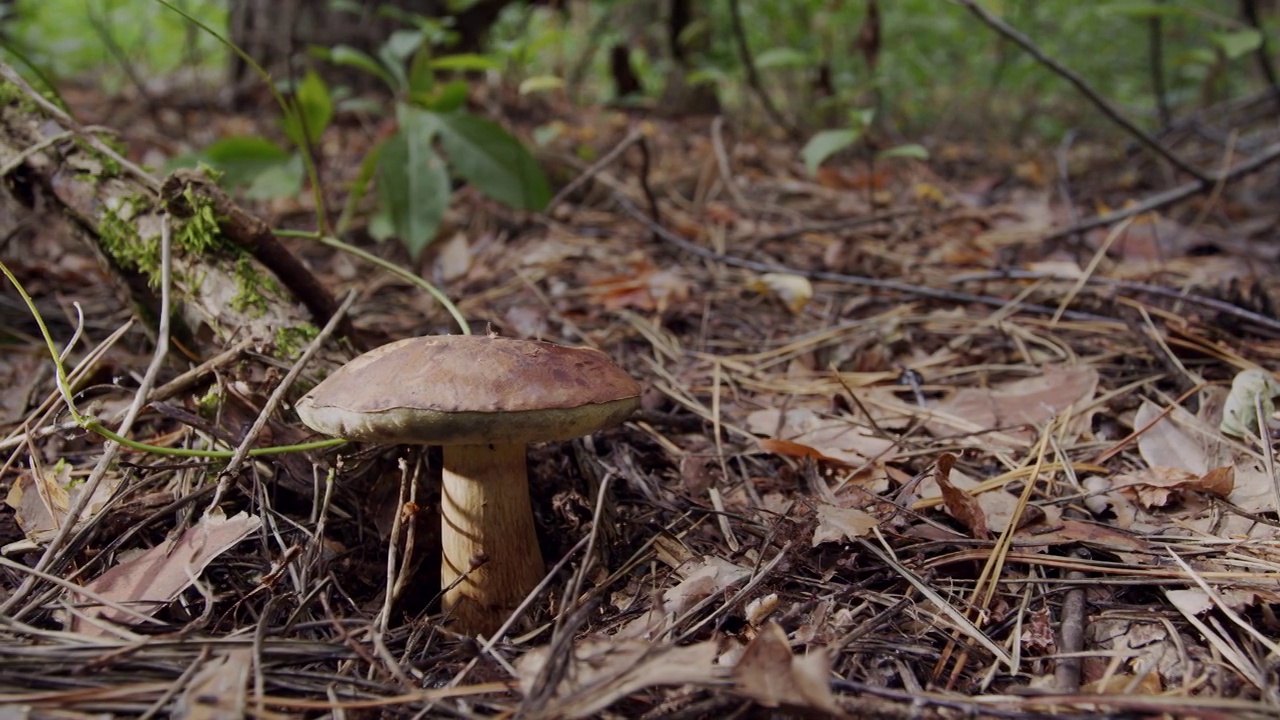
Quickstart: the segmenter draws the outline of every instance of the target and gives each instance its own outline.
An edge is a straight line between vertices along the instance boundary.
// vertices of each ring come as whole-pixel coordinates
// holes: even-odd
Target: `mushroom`
[[[456,631],[469,634],[494,633],[545,574],[532,515],[525,457],[527,443],[575,438],[621,422],[639,406],[640,386],[601,351],[512,338],[461,335],[411,338],[381,346],[350,361],[302,397],[295,406],[302,421],[316,431],[361,442],[439,445],[443,447],[442,528],[442,604]]]

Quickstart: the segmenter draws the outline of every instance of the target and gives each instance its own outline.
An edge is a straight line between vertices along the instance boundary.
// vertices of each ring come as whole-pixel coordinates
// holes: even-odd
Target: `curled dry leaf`
[[[1177,468],[1197,477],[1207,476],[1213,468],[1231,467],[1233,475],[1228,500],[1248,512],[1274,512],[1275,499],[1272,477],[1261,460],[1219,436],[1214,425],[1223,412],[1224,398],[1207,392],[1201,398],[1202,417],[1197,417],[1176,406],[1161,417],[1162,409],[1152,403],[1144,401],[1135,415],[1134,423],[1136,428],[1148,428],[1138,439],[1138,450],[1151,469],[1163,466]],[[1208,479],[1214,487],[1222,487],[1224,480],[1218,476]],[[1248,534],[1254,536],[1265,527],[1255,523]]]
[[[254,651],[248,647],[230,649],[223,654],[205,663],[192,678],[177,701],[173,717],[180,717],[189,720],[237,720],[248,716],[247,699],[248,682]]]
[[[675,270],[661,270],[646,261],[637,266],[631,274],[606,278],[592,283],[590,292],[601,304],[604,309],[611,311],[630,309],[645,311],[665,312],[671,305],[688,299],[691,291],[690,282]]]
[[[1207,455],[1206,442],[1200,438],[1212,435],[1212,428],[1181,408],[1176,407],[1166,414],[1160,407],[1145,399],[1133,417],[1135,429],[1146,429],[1138,438],[1139,452],[1150,468],[1160,466],[1180,469],[1190,474],[1202,474],[1210,468]]]
[[[681,568],[679,573],[684,579],[664,592],[654,602],[649,611],[627,624],[617,633],[617,637],[657,637],[669,629],[678,616],[705,598],[724,591],[751,576],[751,571],[721,558],[707,557]]]
[[[969,529],[975,539],[988,539],[992,536],[984,512],[975,497],[952,484],[950,476],[956,457],[949,453],[942,453],[936,462],[935,479],[940,489],[946,511]]]
[[[1235,376],[1224,406],[1220,429],[1224,434],[1235,437],[1260,437],[1258,411],[1260,406],[1264,420],[1272,416],[1276,409],[1274,399],[1280,395],[1280,382],[1269,372],[1256,368],[1242,371]]]
[[[785,631],[775,623],[767,623],[749,644],[734,669],[733,675],[738,691],[767,708],[787,707],[824,713],[831,717],[845,717],[844,711],[836,702],[829,685],[830,663],[824,648],[814,649],[804,656],[793,656]]]
[[[1214,468],[1200,476],[1175,468],[1159,466],[1131,473],[1118,475],[1113,479],[1114,486],[1120,491],[1135,497],[1141,506],[1148,509],[1167,506],[1179,500],[1182,492],[1202,492],[1226,498],[1230,496],[1234,488],[1234,468],[1230,466]]]

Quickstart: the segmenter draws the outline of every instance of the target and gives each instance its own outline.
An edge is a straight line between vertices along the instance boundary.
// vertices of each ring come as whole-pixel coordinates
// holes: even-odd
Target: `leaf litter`
[[[525,222],[464,189],[449,210],[452,233],[423,259],[468,313],[501,331],[602,347],[647,385],[642,411],[629,425],[586,442],[534,448],[530,465],[544,551],[564,566],[500,638],[457,638],[439,625],[430,555],[435,504],[430,453],[350,448],[296,460],[257,460],[240,472],[216,515],[202,512],[218,472],[202,464],[133,457],[111,470],[70,546],[49,564],[61,585],[32,571],[99,444],[79,433],[30,430],[55,427],[32,400],[52,389],[47,372],[10,366],[41,393],[5,391],[12,455],[6,485],[15,526],[4,538],[3,597],[36,582],[4,611],[0,652],[0,704],[141,716],[162,707],[191,717],[338,716],[723,717],[756,709],[821,716],[1022,717],[1156,714],[1261,717],[1276,713],[1277,490],[1268,414],[1280,351],[1275,332],[1192,300],[1233,296],[1243,265],[1272,278],[1279,268],[1252,255],[1218,278],[1186,254],[1211,242],[1228,259],[1251,251],[1172,212],[1154,214],[1116,238],[1087,236],[1084,255],[1046,239],[1069,213],[1029,174],[993,165],[1018,188],[1008,194],[977,182],[957,191],[926,162],[898,162],[864,178],[855,164],[810,177],[797,167],[794,146],[745,136],[724,147],[724,171],[706,128],[691,120],[640,123],[594,110],[545,147],[543,161],[579,173],[588,142],[605,150],[635,125],[649,144],[650,168],[624,154],[548,217]],[[278,368],[252,354],[208,370],[180,401],[199,423],[152,411],[137,432],[171,445],[239,437],[280,378]],[[359,288],[356,325],[373,342],[446,330],[448,320],[404,285],[313,247],[296,246],[332,289]],[[403,472],[422,480],[389,559],[385,538],[360,520],[388,504],[373,482]],[[654,190],[667,237],[624,209]],[[201,416],[200,399],[212,390],[233,403],[221,415]],[[280,439],[301,437],[286,410],[267,425]],[[89,312],[90,340],[102,340],[114,314]],[[120,378],[137,369],[122,350],[103,361]],[[1171,297],[1122,283],[1150,283],[1176,290]],[[1231,399],[1226,388],[1248,371],[1253,379]],[[75,289],[36,284],[38,299]],[[1069,658],[1079,662],[1075,681],[1057,672]],[[600,485],[612,492],[596,513]]]

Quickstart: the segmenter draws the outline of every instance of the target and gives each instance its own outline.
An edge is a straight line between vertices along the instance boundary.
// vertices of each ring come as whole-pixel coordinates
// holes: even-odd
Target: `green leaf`
[[[406,70],[404,58],[399,57],[390,47],[389,43],[385,43],[377,50],[377,57],[390,75],[394,78],[392,87],[395,93],[399,95],[407,92],[409,87],[409,81]]]
[[[330,53],[330,59],[334,64],[351,67],[361,70],[381,79],[393,92],[399,91],[394,78],[380,62],[369,55],[355,48],[344,45],[339,45],[334,47]]]
[[[433,92],[436,83],[435,72],[431,64],[431,59],[428,48],[424,47],[415,52],[408,64],[407,85],[407,95],[412,96],[418,94],[429,94]]]
[[[800,68],[807,67],[810,63],[809,56],[798,50],[788,47],[777,47],[763,51],[756,57],[755,62],[757,68],[762,70],[786,68]]]
[[[460,109],[469,97],[470,87],[465,81],[456,80],[441,86],[436,87],[432,93],[418,93],[411,96],[411,101],[424,108],[439,113],[448,113]]]
[[[1228,59],[1233,60],[1257,50],[1263,43],[1263,35],[1254,28],[1233,32],[1214,33],[1210,36],[1213,42],[1221,49]]]
[[[807,142],[801,152],[807,170],[811,175],[815,173],[819,166],[832,155],[853,145],[862,136],[862,131],[857,129],[821,130]]]
[[[266,167],[254,177],[245,192],[245,198],[252,200],[269,200],[287,197],[296,197],[301,193],[305,169],[301,154],[295,152],[283,161]]]
[[[252,136],[237,136],[222,139],[208,146],[196,156],[223,173],[222,182],[227,187],[241,187],[251,184],[258,175],[270,168],[282,164],[291,157],[291,152],[263,138]]]
[[[450,182],[443,160],[435,150],[433,142],[437,127],[428,112],[401,103],[397,108],[400,130],[381,145],[378,158],[378,189],[381,202],[394,231],[415,259],[435,237],[450,199]]]
[[[540,210],[550,200],[550,189],[542,170],[528,150],[515,138],[495,123],[467,113],[457,112],[446,114],[432,114],[451,167],[458,176],[471,183],[488,196],[513,207],[528,210]]]
[[[296,90],[291,104],[282,122],[284,133],[299,147],[307,147],[311,141],[318,139],[331,122],[333,114],[333,101],[326,83],[314,70],[309,70]]]
[[[396,59],[398,64],[402,64],[424,45],[424,37],[422,31],[411,29],[401,29],[393,32],[380,49],[385,55]]]
[[[929,151],[922,145],[913,143],[901,145],[881,151],[875,155],[877,159],[903,158],[922,160],[927,160],[929,157]]]
[[[501,69],[501,64],[493,58],[483,55],[470,53],[441,56],[431,61],[431,66],[437,70],[464,72],[472,72],[496,71]]]

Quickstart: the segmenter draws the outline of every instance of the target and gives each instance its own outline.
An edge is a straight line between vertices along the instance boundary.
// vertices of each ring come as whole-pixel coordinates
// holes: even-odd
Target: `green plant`
[[[551,197],[547,181],[535,159],[519,141],[497,124],[463,110],[469,90],[466,80],[446,79],[445,74],[497,70],[499,62],[485,55],[461,54],[432,57],[430,50],[442,31],[438,22],[420,17],[415,28],[395,32],[373,56],[348,46],[337,46],[322,53],[329,61],[366,72],[380,79],[395,95],[396,130],[375,149],[362,167],[361,184],[375,177],[381,206],[369,227],[375,237],[398,236],[415,257],[434,239],[451,193],[451,176],[466,181],[488,196],[511,207],[527,210],[541,210]],[[365,189],[358,186],[347,205],[349,209]]]
[[[812,136],[800,152],[808,173],[814,174],[821,165],[834,154],[854,146],[864,139],[874,117],[874,110],[855,110],[850,113],[850,125],[845,128],[823,130]],[[919,144],[904,144],[876,152],[872,159],[909,158],[924,160],[928,158],[928,150]]]

